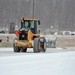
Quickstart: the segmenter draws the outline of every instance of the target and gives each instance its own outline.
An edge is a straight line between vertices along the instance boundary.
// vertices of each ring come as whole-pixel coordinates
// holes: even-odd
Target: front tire
[[[44,40],[44,47],[43,52],[46,52],[46,40]]]

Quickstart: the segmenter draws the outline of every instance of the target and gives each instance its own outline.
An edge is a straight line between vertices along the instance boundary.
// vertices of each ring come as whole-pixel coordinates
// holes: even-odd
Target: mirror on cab
[[[38,25],[40,25],[40,20],[38,20]]]

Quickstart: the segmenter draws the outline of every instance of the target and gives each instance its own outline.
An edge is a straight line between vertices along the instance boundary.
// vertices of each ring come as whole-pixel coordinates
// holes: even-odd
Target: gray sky
[[[75,30],[75,0],[34,0],[34,9],[35,9],[34,12],[35,12],[34,14],[35,18],[37,18],[41,20],[41,26],[39,26],[43,29],[49,28],[50,26],[54,26],[54,28],[61,30]],[[9,23],[13,21],[14,22],[20,26],[20,22],[21,16],[29,17],[33,17],[32,16],[33,1],[32,3],[33,0],[27,0],[29,1],[25,0],[0,0],[0,26],[5,26],[9,25]]]

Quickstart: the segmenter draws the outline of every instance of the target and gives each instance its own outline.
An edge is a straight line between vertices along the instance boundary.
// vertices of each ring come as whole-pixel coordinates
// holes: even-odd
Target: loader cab
[[[22,19],[21,22],[21,28],[25,28],[31,30],[33,34],[34,32],[36,35],[37,31],[37,25],[40,25],[40,21],[39,21],[35,19]]]

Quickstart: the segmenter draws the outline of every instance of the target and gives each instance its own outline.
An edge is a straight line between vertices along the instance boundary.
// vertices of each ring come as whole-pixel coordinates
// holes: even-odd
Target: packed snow
[[[53,53],[52,52],[49,52],[50,53],[46,52],[46,53],[14,53],[12,48],[0,48],[0,52],[2,52],[2,49],[5,53],[6,51],[10,51],[10,55],[3,55],[3,56],[0,56],[0,75],[75,75],[75,51],[66,51],[66,52],[62,52],[63,49],[58,48],[58,49],[55,49],[55,50],[53,49],[52,50],[54,50],[55,51],[56,50],[56,51],[59,51],[60,50],[61,52],[54,53],[54,52]],[[51,50],[51,49],[47,49],[47,51]],[[5,49],[7,49],[5,50]],[[14,54],[12,55],[12,54]]]

